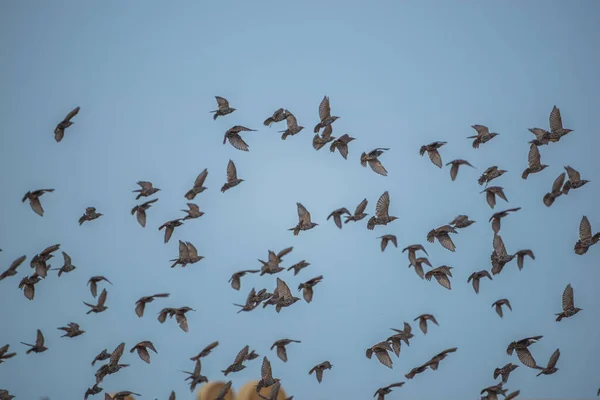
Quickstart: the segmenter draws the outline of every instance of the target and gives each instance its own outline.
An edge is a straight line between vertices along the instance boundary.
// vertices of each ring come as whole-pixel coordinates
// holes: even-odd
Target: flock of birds
[[[483,270],[472,273],[466,283],[472,283],[475,293],[479,293],[481,279],[499,274],[516,257],[518,269],[523,269],[525,256],[536,259],[531,249],[508,252],[500,234],[502,219],[521,209],[515,207],[494,213],[489,219],[494,235],[491,257],[491,271]],[[523,180],[544,170],[549,165],[542,164],[539,148],[559,141],[573,130],[563,127],[560,111],[555,105],[549,117],[550,130],[536,128],[528,129],[536,136],[530,143],[527,168],[522,173]],[[48,247],[32,258],[30,263],[33,273],[22,278],[19,285],[27,299],[34,300],[36,285],[45,280],[49,271],[58,270],[58,277],[76,269],[69,255],[63,251],[64,265],[60,268],[52,268],[48,262],[60,248],[60,243]],[[299,301],[284,280],[277,276],[274,291],[252,288],[244,304],[235,304],[241,312],[249,312],[259,307],[274,306],[277,313]],[[320,121],[314,128],[313,147],[317,151],[330,142],[330,152],[337,150],[344,159],[348,158],[349,144],[355,139],[346,134],[337,138],[332,136],[334,123],[339,117],[331,115],[329,98],[325,96],[319,106]],[[433,268],[427,257],[417,257],[417,251],[429,256],[423,244],[412,244],[402,249],[418,277],[430,281],[433,277],[442,287],[451,290],[452,267],[445,265]],[[556,350],[545,365],[538,364],[530,350],[531,346],[544,337],[540,335],[512,341],[507,348],[508,355],[515,353],[520,364],[538,371],[538,376],[556,374],[560,351]],[[393,367],[391,352],[399,358],[402,343],[408,346],[413,335],[411,325],[406,321],[402,329],[392,329],[394,334],[366,349],[366,357],[370,359],[374,353],[379,362],[389,368]],[[85,392],[85,399],[104,391],[99,385],[109,376],[130,365],[120,363],[126,346],[123,341],[113,351],[103,350],[90,363],[106,361],[95,373],[95,383]],[[192,200],[207,188],[203,186],[209,172],[204,168],[185,195],[187,202],[186,216],[165,222],[157,229],[164,230],[164,243],[168,242],[177,227],[204,214]],[[549,207],[560,197],[582,187],[590,181],[581,179],[580,173],[569,165],[553,182],[550,191],[542,197],[543,204]],[[281,265],[285,256],[292,252],[293,246],[276,253],[269,249],[267,261],[260,260],[260,269],[237,271],[229,280],[233,289],[240,291],[242,277],[248,274],[273,275],[286,270]],[[475,223],[466,215],[459,215],[448,224],[432,229],[425,238],[431,245],[436,240],[447,250],[454,252],[456,248],[451,236]],[[509,363],[493,371],[493,378],[502,380],[481,390],[482,399],[496,400],[500,394],[507,400],[517,398],[519,390],[508,392],[504,385],[518,365]],[[494,210],[497,197],[508,203],[503,187],[489,185],[508,171],[490,165],[478,179],[488,204]],[[261,378],[255,390],[262,399],[272,400],[278,399],[281,383],[280,378],[274,378],[269,358],[263,356]],[[386,225],[399,218],[390,214],[390,194],[386,191],[379,198],[375,206],[375,213],[366,221],[367,230]],[[280,131],[283,140],[303,131],[293,113],[281,107],[263,122],[266,127],[285,121],[288,129]],[[335,210],[328,216],[339,229],[349,222],[358,222],[369,216],[365,213],[369,201],[365,198],[352,213],[346,207]],[[190,359],[195,363],[193,372],[183,371],[192,391],[200,384],[208,382],[208,378],[201,374],[201,359],[208,356],[220,344],[216,340]],[[94,276],[88,279],[91,295],[98,300],[94,303],[83,302],[89,309],[87,314],[105,312],[108,292],[105,287],[97,297],[98,284],[112,284],[105,276]],[[581,256],[600,240],[600,233],[593,234],[588,218],[583,215],[579,228],[579,237],[574,246],[574,252]],[[196,263],[203,260],[192,243],[179,240],[179,256],[172,260],[172,268]],[[187,312],[194,311],[190,306],[163,308],[158,314],[158,321],[163,324],[167,317],[174,318],[183,332],[188,332]],[[376,148],[360,155],[362,167],[368,166],[377,174],[387,176],[387,171],[379,159],[390,148]],[[223,144],[229,143],[237,150],[249,152],[249,147],[240,134],[256,130],[236,124],[224,133]],[[409,380],[428,370],[436,371],[441,361],[458,349],[449,347],[404,375]],[[573,287],[568,283],[562,295],[562,309],[557,315],[556,322],[572,317],[582,310],[575,306]],[[248,345],[239,351],[232,364],[222,371],[224,376],[243,370],[248,362],[260,356]],[[297,203],[298,224],[288,229],[296,236],[319,225],[312,221],[310,213],[301,203]],[[432,163],[440,169],[443,165],[440,150],[447,142],[436,141],[420,147],[420,156],[427,154]],[[44,211],[39,198],[55,189],[38,189],[26,193],[23,198],[37,215],[44,216]],[[473,139],[472,146],[475,150],[498,135],[482,125],[472,125],[477,134],[468,138]],[[234,162],[229,160],[221,193],[231,189],[245,181],[239,178]],[[56,127],[54,133],[57,143],[64,139],[66,129],[73,125],[72,119],[81,111],[77,106]],[[297,286],[307,304],[312,301],[315,286],[324,279],[319,275]],[[131,353],[136,352],[141,360],[150,363],[150,351],[158,352],[151,341],[143,341],[130,348]],[[275,341],[271,348],[284,364],[288,359],[286,347],[300,340],[284,338]],[[158,197],[135,206],[131,211],[141,226],[146,227],[146,214]],[[135,304],[135,313],[142,318],[147,304],[155,300],[170,297],[168,292],[141,297]],[[150,182],[139,181],[136,200],[152,196],[161,190]],[[216,96],[219,109],[212,111],[215,120],[235,112],[225,98]],[[47,352],[43,333],[38,329],[35,344],[22,343],[29,347],[25,354]],[[326,371],[334,366],[328,359],[308,370],[320,384]],[[61,337],[74,338],[85,333],[77,323],[71,322],[66,326],[57,328],[65,333]],[[456,179],[461,166],[473,166],[463,158],[447,162],[452,182]],[[19,267],[27,258],[23,255],[15,260],[0,276],[0,281],[16,275]],[[428,323],[439,325],[434,315],[424,314],[415,318],[423,334],[427,333]],[[406,382],[397,382],[378,389],[373,396],[382,400],[396,388],[402,387]],[[93,206],[88,206],[78,224],[94,221],[102,216]],[[512,310],[509,299],[499,299],[491,305],[502,318],[504,307]],[[379,237],[383,253],[390,242],[398,248],[396,235],[387,234]],[[15,356],[8,344],[0,348],[0,364]],[[311,263],[303,260],[286,269],[297,275]],[[128,391],[121,391],[111,396],[105,392],[105,399],[123,399],[130,395],[141,395]],[[233,384],[230,379],[214,400],[223,400]],[[6,390],[0,390],[0,400],[8,400],[15,397]],[[176,396],[173,391],[168,399],[175,400]],[[423,265],[432,268],[425,273]],[[263,396],[263,388],[270,390]]]

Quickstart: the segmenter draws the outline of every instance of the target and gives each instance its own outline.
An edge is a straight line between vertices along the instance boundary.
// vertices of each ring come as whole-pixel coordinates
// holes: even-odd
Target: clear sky
[[[562,351],[557,374],[536,378],[536,371],[520,366],[505,386],[527,397],[593,397],[600,386],[598,296],[600,245],[579,257],[572,252],[582,215],[587,215],[595,231],[600,231],[594,148],[598,148],[600,2],[594,1],[379,1],[301,1],[164,2],[132,1],[5,1],[0,4],[0,102],[0,222],[1,269],[23,254],[28,257],[16,276],[0,282],[0,346],[7,343],[19,354],[0,366],[0,384],[21,399],[76,399],[94,382],[93,357],[103,349],[151,339],[158,350],[149,366],[128,351],[121,360],[132,366],[103,380],[106,391],[132,390],[149,399],[166,399],[173,389],[181,399],[192,398],[180,370],[194,368],[189,358],[215,339],[222,344],[202,363],[209,380],[225,380],[221,373],[247,343],[262,356],[231,376],[235,388],[260,376],[260,359],[266,354],[288,393],[298,399],[370,398],[377,388],[404,379],[404,374],[446,348],[459,347],[433,371],[425,371],[388,398],[451,399],[477,398],[481,388],[494,384],[493,369],[518,360],[504,352],[510,341],[541,334],[545,337],[530,349],[542,365],[557,347]],[[259,267],[257,258],[293,245],[284,267],[304,259],[312,264],[297,276],[285,271],[279,275],[295,293],[298,283],[323,274],[311,304],[301,301],[277,314],[272,308],[237,314],[233,303],[242,303],[251,287],[275,289],[275,276],[246,276],[238,293],[226,282],[234,271]],[[509,171],[495,182],[504,187],[510,203],[499,201],[495,211],[520,206],[522,210],[503,219],[501,233],[509,252],[531,248],[537,258],[519,272],[514,261],[492,282],[484,281],[477,296],[466,279],[473,271],[490,268],[493,233],[487,221],[492,214],[476,181],[483,170],[493,164]],[[35,253],[59,242],[78,268],[58,279],[55,272],[36,286],[36,299],[30,303],[17,287]],[[559,143],[540,148],[547,169],[522,181],[533,127],[548,128],[548,116],[554,104],[560,107],[565,127],[575,130]],[[339,206],[353,209],[366,196],[370,216],[380,194],[388,190],[395,222],[368,232],[365,220],[339,229],[326,216]],[[322,96],[330,95],[335,137],[346,132],[357,139],[350,144],[349,159],[310,146]],[[432,264],[453,266],[452,291],[418,278],[400,249],[412,243],[425,243]],[[391,369],[365,357],[365,349],[386,337],[410,320],[415,337]],[[183,216],[184,195],[202,169],[208,168],[207,190],[194,200],[206,214],[179,227],[167,245],[157,227],[167,220]],[[565,165],[571,165],[592,182],[546,208],[541,200]],[[456,254],[425,241],[426,232],[451,220],[460,213],[478,221],[455,236]],[[458,157],[469,160],[477,169],[462,168],[456,182],[417,153],[421,145],[440,139],[449,143],[440,150],[444,164]],[[137,180],[149,180],[161,189],[143,230],[130,214]],[[86,283],[93,274],[110,278],[106,313],[87,315],[83,301],[93,301]],[[283,123],[267,128],[261,122],[280,106],[292,111],[306,130],[282,142]],[[205,259],[184,269],[170,269],[169,260],[177,256],[179,239],[192,242]],[[155,316],[162,307],[192,306],[187,335],[171,320],[161,326]],[[378,146],[392,149],[380,158],[390,175],[385,178],[359,165],[359,155]],[[237,123],[259,131],[242,134],[251,149],[246,153],[221,144],[224,132]],[[286,230],[297,223],[296,202],[304,203],[319,226],[296,237]],[[584,309],[575,317],[556,323],[566,284],[573,284],[576,305]],[[55,192],[42,196],[43,219],[19,201],[27,190],[54,187]],[[472,124],[485,124],[500,135],[476,151],[471,146]],[[61,143],[54,142],[53,128],[76,105],[82,107]],[[268,347],[281,337],[303,341],[288,348],[289,361],[284,365]],[[26,355],[21,341],[32,342],[38,327],[46,335],[47,353]],[[243,183],[222,195],[228,159],[234,160]],[[225,96],[238,111],[213,121],[214,95]],[[172,295],[149,304],[142,320],[133,311],[138,297],[162,292]],[[423,313],[434,313],[439,323],[424,336],[412,319]],[[58,328],[73,320],[87,332],[76,339],[61,338]],[[334,365],[320,384],[307,371],[326,359]],[[500,320],[490,304],[507,297],[515,310]],[[89,205],[105,216],[80,227],[76,222]],[[378,235],[397,234],[399,247],[380,252]],[[60,251],[50,264],[62,266]]]

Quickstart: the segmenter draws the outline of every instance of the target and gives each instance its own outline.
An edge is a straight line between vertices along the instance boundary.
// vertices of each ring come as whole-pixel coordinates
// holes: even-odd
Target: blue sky
[[[128,350],[139,341],[152,339],[158,351],[149,366],[128,352],[122,359],[132,366],[106,378],[102,385],[107,391],[132,390],[150,399],[166,399],[173,389],[181,399],[192,398],[180,370],[194,368],[189,358],[215,339],[222,343],[203,363],[203,372],[210,380],[224,380],[221,373],[246,343],[271,360],[274,374],[296,399],[369,398],[377,388],[404,379],[404,374],[447,347],[459,347],[434,371],[425,371],[388,398],[476,398],[481,388],[494,384],[493,369],[518,360],[505,354],[507,343],[528,336],[545,335],[531,350],[541,365],[557,347],[562,350],[556,375],[538,377],[523,365],[513,373],[506,387],[528,397],[593,397],[599,386],[597,319],[600,246],[579,257],[572,252],[582,215],[587,215],[595,231],[600,231],[593,149],[600,145],[596,114],[600,100],[598,39],[599,2],[536,1],[524,2],[382,1],[372,5],[358,1],[248,2],[76,2],[8,1],[0,3],[1,88],[0,195],[0,264],[3,269],[24,253],[28,257],[17,276],[0,282],[0,345],[8,343],[19,355],[0,366],[0,385],[21,398],[79,398],[94,381],[93,356],[124,341]],[[236,314],[234,303],[243,302],[251,287],[274,289],[276,276],[246,276],[238,293],[226,282],[234,271],[258,267],[257,259],[288,246],[295,246],[284,267],[305,259],[312,264],[295,277],[287,271],[280,274],[294,292],[299,283],[323,274],[312,303],[299,302],[278,314],[272,309]],[[493,233],[487,221],[492,213],[475,180],[491,164],[509,170],[499,181],[511,203],[499,202],[495,212],[518,205],[523,209],[503,220],[501,234],[509,252],[531,248],[537,257],[519,272],[513,262],[493,282],[483,281],[479,296],[466,281],[471,272],[490,268]],[[77,270],[58,279],[54,273],[36,286],[36,299],[29,303],[17,287],[35,253],[56,242],[71,256]],[[556,144],[540,148],[547,169],[523,182],[532,127],[546,127],[553,104],[561,108],[564,125],[575,131]],[[339,206],[353,209],[366,196],[371,216],[378,197],[388,190],[395,222],[368,232],[365,220],[338,230],[327,215]],[[349,159],[311,147],[312,128],[318,121],[318,105],[325,94],[330,97],[336,137],[346,132],[357,139],[350,144]],[[400,249],[412,243],[424,243],[434,266],[453,265],[452,291],[417,277]],[[364,356],[366,348],[386,338],[406,320],[411,322],[416,337],[394,362],[393,371]],[[206,214],[179,227],[167,245],[157,227],[167,220],[183,216],[186,192],[202,169],[208,168],[207,190],[194,200]],[[455,218],[464,213],[478,222],[455,236],[456,254],[425,241],[426,232]],[[567,164],[593,182],[558,199],[550,209],[540,200]],[[440,170],[418,154],[419,146],[439,139],[449,143],[440,150],[444,162],[464,157],[478,169],[461,168],[457,181],[451,183],[447,166]],[[130,214],[137,180],[149,180],[161,189],[143,230]],[[83,301],[93,300],[85,283],[94,274],[109,278],[107,312],[88,316]],[[284,123],[267,128],[261,122],[280,106],[290,110],[307,129],[283,142],[276,131],[285,129]],[[169,260],[177,256],[177,239],[191,241],[205,259],[184,269],[170,269]],[[198,311],[188,313],[190,330],[186,335],[171,320],[161,326],[155,316],[161,308],[189,305]],[[224,131],[236,124],[259,130],[242,135],[251,148],[248,154],[221,144]],[[359,155],[376,147],[391,147],[380,159],[390,174],[385,178],[359,165]],[[577,303],[584,311],[557,324],[562,291],[571,282]],[[304,203],[319,226],[296,237],[286,230],[297,223],[296,202]],[[56,191],[41,197],[46,214],[41,218],[19,199],[29,190],[51,187]],[[501,135],[474,151],[466,137],[474,134],[473,124],[484,124]],[[82,108],[61,144],[54,141],[53,128],[75,105]],[[20,341],[31,342],[38,327],[45,333],[48,352],[26,356]],[[288,348],[289,363],[283,364],[269,348],[275,340],[286,337],[303,341]],[[231,377],[235,388],[261,375],[259,358]],[[172,297],[149,304],[142,320],[133,311],[138,297],[168,291]],[[222,195],[228,159],[234,160],[243,183]],[[237,111],[214,122],[215,95],[226,97]],[[412,319],[423,313],[434,313],[439,323],[424,336]],[[74,321],[88,332],[75,339],[60,338],[58,327]],[[335,365],[319,385],[307,370],[326,359]],[[490,305],[500,298],[509,298],[514,309],[501,320]],[[389,233],[398,236],[399,246],[381,253],[377,237]],[[81,227],[76,222],[88,205],[105,216]],[[63,258],[58,253],[51,266],[60,268]]]

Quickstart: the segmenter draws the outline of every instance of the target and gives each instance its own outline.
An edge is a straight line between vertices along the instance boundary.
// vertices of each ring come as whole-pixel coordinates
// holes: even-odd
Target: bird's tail
[[[530,173],[530,171],[528,167],[527,169],[523,171],[522,175],[522,179],[527,179],[527,178]]]
[[[220,371],[225,375],[223,376],[227,376],[229,372],[229,371],[224,370]]]
[[[556,321],[559,322],[563,319],[564,315],[561,313],[557,314],[554,315],[557,315]]]
[[[480,186],[484,184],[486,181],[485,177],[481,176],[483,177],[481,177],[478,179],[478,183]]]

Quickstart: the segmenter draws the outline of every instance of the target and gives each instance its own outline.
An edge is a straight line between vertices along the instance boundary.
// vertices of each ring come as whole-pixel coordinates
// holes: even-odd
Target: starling
[[[335,152],[335,149],[339,149],[338,150],[341,156],[345,159],[347,159],[348,153],[348,144],[355,139],[347,134],[345,134],[333,141],[330,146],[330,152]]]
[[[478,149],[480,145],[485,143],[489,141],[499,134],[497,133],[490,133],[488,127],[481,125],[472,125],[471,127],[477,131],[477,135],[466,137],[470,139],[474,139],[472,145],[473,149]]]
[[[381,251],[384,252],[387,247],[388,243],[391,242],[396,248],[398,247],[397,242],[397,237],[394,235],[389,234],[376,238],[381,240],[381,245],[380,243]]]
[[[564,290],[562,296],[562,312],[554,315],[557,315],[556,321],[558,322],[565,318],[569,318],[573,316],[583,309],[574,306],[574,292],[571,284],[568,284]]]
[[[491,306],[496,308],[495,309],[498,315],[502,318],[503,318],[503,311],[502,306],[505,305],[512,311],[512,308],[510,303],[508,299],[502,299],[495,301]]]
[[[557,362],[560,356],[560,351],[558,348],[551,356],[546,367],[539,367],[538,365],[536,369],[540,369],[542,371],[536,375],[538,376],[538,377],[543,374],[546,375],[551,375],[558,371],[556,367]]]
[[[478,184],[487,186],[491,181],[501,176],[508,171],[499,169],[496,165],[491,167],[487,168],[483,173],[478,180]]]
[[[225,400],[225,396],[230,392],[232,384],[232,381],[230,380],[221,388],[216,397],[214,400]]]
[[[157,294],[150,296],[146,296],[142,297],[136,301],[136,305],[135,310],[136,315],[141,318],[144,314],[146,304],[154,301],[155,298],[166,298],[170,296],[170,294],[168,293],[160,293],[162,294]]]
[[[102,216],[104,214],[96,212],[96,208],[94,207],[86,207],[85,213],[79,219],[79,225],[81,225],[85,222],[94,220]]]
[[[158,315],[158,320],[161,324],[165,322],[167,316],[171,317],[175,316],[180,329],[187,333],[188,331],[188,325],[187,318],[185,314],[190,311],[196,311],[189,307],[185,306],[180,308],[165,308],[160,311]]]
[[[423,251],[427,256],[428,254],[424,247],[420,244],[414,244],[408,246],[402,250],[402,253],[408,251],[408,257],[409,261],[413,266],[416,262],[416,252],[420,250],[421,251]]]
[[[126,400],[127,398],[131,398],[131,395],[140,396],[142,396],[140,394],[129,391],[121,391],[112,395],[112,397],[106,393],[105,394],[105,400],[110,400],[108,399],[117,400]]]
[[[310,263],[309,263],[304,260],[301,261],[293,265],[287,269],[289,271],[293,269],[294,271],[294,276],[295,276],[303,269],[310,265]]]
[[[309,375],[312,375],[313,372],[315,372],[316,378],[319,383],[321,383],[323,375],[323,371],[327,369],[328,370],[330,370],[333,366],[329,361],[325,361],[315,366],[310,370],[309,371]]]
[[[426,238],[429,243],[433,243],[436,238],[441,245],[449,251],[454,252],[456,248],[452,240],[449,235],[451,233],[458,233],[451,225],[445,225],[438,228],[432,230],[428,233]]]
[[[31,348],[26,351],[26,354],[29,354],[33,352],[36,353],[40,353],[45,351],[49,349],[44,345],[45,340],[41,330],[38,329],[37,332],[36,341],[34,345],[21,342],[23,344],[30,347]]]
[[[66,253],[63,251],[62,253],[64,261],[64,265],[60,268],[52,269],[53,270],[58,270],[58,277],[60,277],[63,273],[67,273],[72,271],[76,269],[76,266],[73,265],[71,257]]]
[[[442,169],[442,160],[438,150],[440,148],[448,142],[437,141],[429,144],[421,146],[419,153],[422,157],[426,151],[430,159],[433,164],[438,167]]]
[[[268,262],[259,259],[258,261],[262,263],[261,271],[260,276],[262,276],[265,274],[275,274],[280,272],[284,270],[285,268],[279,266],[279,260],[277,256],[273,251],[269,250]]]
[[[433,370],[437,370],[440,361],[441,361],[447,357],[449,353],[452,353],[457,351],[457,347],[453,348],[447,349],[436,355],[432,357],[433,358],[424,365],[430,366],[429,367]]]
[[[390,196],[388,191],[385,191],[380,197],[377,202],[375,216],[370,218],[367,224],[367,229],[373,230],[376,225],[385,225],[399,218],[398,217],[389,215]]]
[[[493,247],[494,249],[491,256],[492,269],[491,271],[494,276],[500,273],[506,264],[513,260],[516,256],[516,254],[512,255],[508,254],[501,236],[496,234],[495,233],[493,241]]]
[[[450,270],[454,267],[445,266],[445,265],[433,269],[425,274],[425,279],[430,281],[433,276],[441,286],[451,291],[451,284],[449,278],[453,276]]]
[[[42,278],[46,279],[47,273],[50,269],[50,266],[45,263],[55,256],[52,253],[56,251],[60,248],[60,244],[56,244],[48,247],[38,254],[33,257],[30,262],[31,268],[35,269],[35,274]]]
[[[543,202],[548,208],[554,203],[555,199],[564,194],[565,188],[566,187],[562,187],[565,179],[565,173],[563,172],[557,177],[553,183],[551,191],[543,196]]]
[[[515,253],[517,260],[518,270],[522,270],[524,264],[524,260],[525,256],[529,256],[532,260],[535,260],[535,256],[533,252],[528,249],[524,249],[526,250],[520,250]]]
[[[58,329],[66,332],[65,334],[60,337],[66,337],[73,338],[81,335],[86,332],[85,331],[80,329],[79,325],[76,323],[71,322],[65,327],[59,327]]]
[[[165,230],[164,241],[165,245],[170,239],[173,233],[175,228],[180,226],[183,225],[184,218],[180,218],[168,221],[161,225],[158,229],[159,231],[163,229],[164,228]]]
[[[8,344],[1,347],[0,348],[0,364],[6,361],[3,360],[6,360],[15,356],[17,354],[15,353],[8,353],[8,350],[10,346]]]
[[[387,176],[387,171],[379,160],[378,157],[382,155],[386,151],[391,150],[388,148],[376,148],[371,150],[368,154],[364,152],[361,154],[360,161],[362,166],[366,167],[368,162],[369,167],[375,172],[383,176]]]
[[[366,357],[370,359],[374,353],[381,364],[386,366],[391,369],[393,368],[392,363],[391,357],[389,356],[388,351],[392,351],[392,348],[389,342],[380,342],[371,347],[366,350]]]
[[[22,199],[23,204],[28,199],[31,208],[34,212],[40,216],[43,216],[44,211],[40,202],[39,197],[46,193],[46,192],[50,193],[54,191],[54,189],[40,189],[32,192],[30,191],[27,192]]]
[[[179,244],[179,254],[178,258],[169,261],[174,262],[171,266],[172,269],[177,265],[181,265],[181,267],[185,267],[189,264],[194,264],[200,261],[205,257],[199,256],[195,247],[191,242],[182,242],[180,239]]]
[[[0,400],[11,400],[17,396],[15,396],[10,394],[7,390],[1,389],[0,390]]]
[[[96,384],[95,383],[92,387],[87,389],[84,398],[84,400],[87,400],[89,396],[92,396],[101,393],[104,389]]]
[[[377,396],[377,400],[385,400],[385,395],[389,394],[392,392],[392,388],[398,387],[402,387],[403,386],[405,382],[397,382],[399,383],[394,383],[385,387],[379,388],[375,393],[373,397]]]
[[[499,395],[507,396],[506,395],[507,390],[502,388],[503,384],[501,383],[496,385],[485,388],[479,393],[483,394],[484,392],[488,392],[487,393],[486,397],[482,397],[482,400],[497,400]]]
[[[532,344],[533,344],[544,337],[540,335],[541,336],[530,337],[526,338],[516,341],[511,342],[507,348],[507,353],[510,357],[514,351],[516,351],[518,359],[526,366],[534,369],[537,365],[535,361],[528,348]]]
[[[200,218],[203,214],[204,216],[204,212],[200,211],[199,207],[197,204],[191,203],[186,203],[188,207],[187,211],[183,209],[180,211],[182,211],[188,214],[183,219],[184,221],[189,219],[193,219]]]
[[[549,166],[545,164],[541,164],[541,159],[540,153],[538,148],[535,144],[531,144],[530,149],[528,156],[528,164],[529,164],[528,168],[523,171],[522,175],[522,179],[527,179],[528,175],[533,173],[537,173]]]
[[[108,359],[111,357],[111,353],[109,353],[108,354],[107,349],[105,349],[95,357],[91,364],[93,366],[95,365],[96,361],[103,361]]]
[[[422,264],[425,264],[431,267],[431,265],[429,261],[426,257],[419,257],[421,258],[416,258],[414,261],[409,264],[409,269],[412,265],[414,267],[415,271],[420,278],[423,279],[425,278],[424,270],[423,269]]]
[[[405,342],[408,347],[410,345],[409,340],[414,337],[414,334],[412,334],[412,329],[409,323],[405,322],[404,321],[404,326],[403,330],[392,328],[390,328],[398,334],[393,336],[398,336],[401,340]]]
[[[505,400],[512,400],[516,398],[520,394],[520,390],[516,390],[507,395],[504,399]]]
[[[562,188],[562,193],[567,195],[570,189],[576,189],[581,187],[590,182],[589,180],[582,180],[580,177],[580,173],[571,167],[566,165],[565,169],[567,172],[569,178]]]
[[[103,312],[108,308],[105,304],[107,296],[107,292],[105,288],[103,290],[98,298],[97,304],[95,305],[90,304],[85,302],[82,302],[90,308],[86,314],[95,313],[99,313]]]
[[[223,141],[223,145],[225,145],[228,139],[231,145],[238,150],[245,151],[249,151],[249,147],[241,137],[239,133],[246,131],[257,131],[243,126],[237,125],[226,131]]]
[[[205,190],[207,189],[207,188],[203,186],[205,181],[207,177],[208,172],[206,168],[197,176],[192,188],[185,194],[185,198],[190,201],[194,199],[197,194],[201,193]]]
[[[296,117],[291,113],[289,111],[286,118],[287,125],[287,129],[282,131],[279,131],[279,133],[282,133],[281,139],[284,140],[289,136],[293,136],[297,134],[304,129],[304,127],[298,125]]]
[[[317,134],[314,135],[312,143],[314,149],[318,151],[328,143],[332,142],[337,138],[333,136],[332,137],[333,130],[332,125],[328,125],[330,126],[326,126],[321,135]]]
[[[319,133],[320,128],[325,128],[332,125],[331,124],[335,121],[340,118],[336,116],[331,116],[330,107],[330,102],[328,96],[324,96],[324,97],[319,106],[319,114],[320,122],[316,125],[314,129],[314,133]]]
[[[290,339],[282,339],[275,341],[269,350],[273,350],[273,348],[276,348],[276,352],[278,357],[284,362],[287,362],[288,359],[287,356],[286,346],[290,344],[291,343],[301,343],[301,341]]]
[[[423,334],[427,334],[427,327],[428,329],[427,322],[428,320],[434,323],[439,326],[438,322],[432,314],[422,314],[414,319],[414,321],[415,321],[419,320],[419,324],[421,331],[422,329]]]
[[[558,142],[562,137],[574,130],[563,128],[562,120],[561,116],[560,111],[555,105],[550,114],[549,118],[550,132],[540,128],[530,128],[529,131],[533,133],[536,137],[536,139],[530,142],[537,145],[546,145],[550,142]]]
[[[299,298],[292,296],[291,292],[287,284],[281,279],[277,278],[277,285],[276,289],[273,294],[272,300],[276,306],[276,312],[280,312],[281,308],[288,307],[300,300]]]
[[[488,271],[484,270],[480,270],[482,271],[475,272],[469,276],[467,283],[472,282],[473,287],[476,294],[478,294],[479,293],[480,281],[481,278],[486,277],[490,279],[491,280],[493,280],[491,276]]]
[[[352,215],[345,207],[334,210],[327,218],[328,221],[332,216],[336,225],[339,229],[342,229],[341,215],[346,214],[349,216],[353,216]]]
[[[416,375],[421,373],[425,371],[428,367],[428,364],[425,364],[414,368],[408,373],[404,376],[408,379],[413,379]]]
[[[256,386],[256,392],[259,393],[263,387],[269,387],[275,384],[279,380],[273,378],[271,364],[266,355],[263,359],[261,369],[261,378]]]
[[[226,183],[222,186],[221,191],[223,193],[228,190],[238,185],[239,184],[245,180],[243,179],[238,179],[237,174],[237,170],[235,165],[233,161],[229,160],[227,167],[227,179]]]
[[[129,366],[129,364],[118,364],[123,354],[125,346],[125,342],[121,342],[110,355],[108,364],[101,366],[96,373],[96,384],[100,384],[106,375],[110,375],[116,373],[121,369]]]
[[[367,206],[368,202],[369,201],[365,198],[356,208],[353,215],[346,217],[345,223],[352,221],[356,222],[361,220],[367,216],[368,214],[364,212]]]
[[[297,202],[297,210],[299,222],[294,228],[287,229],[294,232],[293,233],[296,237],[300,231],[306,231],[311,229],[318,225],[318,224],[311,221],[311,214],[307,210],[301,203]]]
[[[135,190],[131,191],[138,194],[135,199],[138,200],[142,197],[148,197],[156,193],[161,190],[161,189],[153,187],[153,183],[146,181],[138,181],[137,184],[142,188],[140,189]]]
[[[97,283],[102,281],[106,281],[108,283],[112,285],[112,284],[108,279],[103,276],[92,276],[88,281],[88,285],[90,285],[90,287],[91,293],[93,297],[96,297],[97,293]]]
[[[514,212],[518,211],[522,208],[520,207],[515,207],[517,208],[513,208],[498,212],[494,213],[490,218],[489,220],[492,224],[492,228],[495,234],[498,234],[500,230],[501,226],[501,219],[507,216],[510,212]]]
[[[0,281],[4,280],[5,278],[13,276],[17,274],[17,269],[26,259],[26,255],[23,255],[12,262],[8,269],[1,273],[0,276]]]
[[[511,363],[509,363],[507,364],[501,368],[496,368],[494,371],[493,378],[496,379],[500,376],[502,377],[502,382],[503,384],[507,382],[511,373],[519,366]]]
[[[191,358],[190,359],[190,360],[195,361],[197,361],[204,357],[208,356],[219,344],[219,343],[220,342],[216,341],[208,345],[197,355]]]
[[[583,216],[579,228],[579,239],[576,243],[574,247],[574,252],[579,255],[582,255],[586,253],[590,247],[600,241],[600,232],[592,235],[591,225],[587,217],[588,216]]]
[[[323,275],[322,275],[315,277],[303,283],[299,284],[298,289],[298,291],[303,290],[303,296],[306,302],[309,303],[312,301],[313,295],[313,288],[316,284],[320,283],[323,279]]]
[[[19,286],[20,289],[23,289],[25,297],[29,300],[33,300],[35,295],[35,285],[41,280],[40,276],[34,273],[34,274],[28,277],[25,277],[20,281]]]
[[[270,385],[270,390],[268,396],[268,397],[263,395],[259,392],[257,392],[257,395],[261,398],[265,400],[278,400],[280,397],[281,383],[277,378],[274,383],[271,387]],[[283,399],[286,400],[293,400],[293,396]]]
[[[468,219],[470,218],[466,215],[458,215],[458,216],[454,218],[455,219],[448,224],[450,225],[457,229],[463,229],[475,223],[475,221],[471,220]]]
[[[503,188],[498,186],[492,186],[487,188],[481,192],[479,193],[486,193],[486,200],[491,209],[492,208],[493,210],[496,204],[496,196],[508,202],[508,201],[503,191]]]
[[[283,108],[279,108],[278,110],[274,111],[271,117],[267,118],[264,122],[264,126],[269,126],[273,123],[277,123],[287,119],[288,114],[289,115],[287,111]]]
[[[249,351],[249,346],[247,345],[239,351],[233,363],[225,370],[221,371],[226,377],[229,373],[236,372],[243,370],[246,366],[242,364],[245,361]]]
[[[67,115],[56,127],[54,131],[54,135],[56,142],[60,142],[63,138],[65,129],[69,127],[75,123],[70,120],[77,115],[81,108],[78,106],[70,112]]]
[[[147,226],[146,225],[146,211],[150,208],[152,204],[158,201],[160,199],[154,199],[149,201],[148,201],[139,205],[136,205],[131,211],[131,215],[137,214],[136,215],[136,216],[138,223],[143,227]]]
[[[293,251],[293,246],[289,247],[288,247],[282,250],[278,253],[277,252],[277,257],[279,261],[279,262],[283,262],[283,257]]]
[[[241,277],[242,277],[249,273],[256,273],[261,271],[259,270],[242,270],[244,271],[239,271],[234,273],[231,277],[228,282],[231,282],[231,287],[235,290],[239,290],[241,286],[241,280],[240,282]]]
[[[130,353],[137,351],[138,356],[144,361],[149,364],[150,362],[150,356],[148,350],[149,349],[157,353],[157,351],[151,341],[142,341],[135,345],[130,351]]]
[[[211,113],[214,113],[213,118],[213,120],[215,120],[220,116],[224,116],[229,114],[235,111],[237,109],[229,107],[229,102],[224,98],[219,96],[215,96],[218,105],[218,109],[216,110],[211,111]]]

